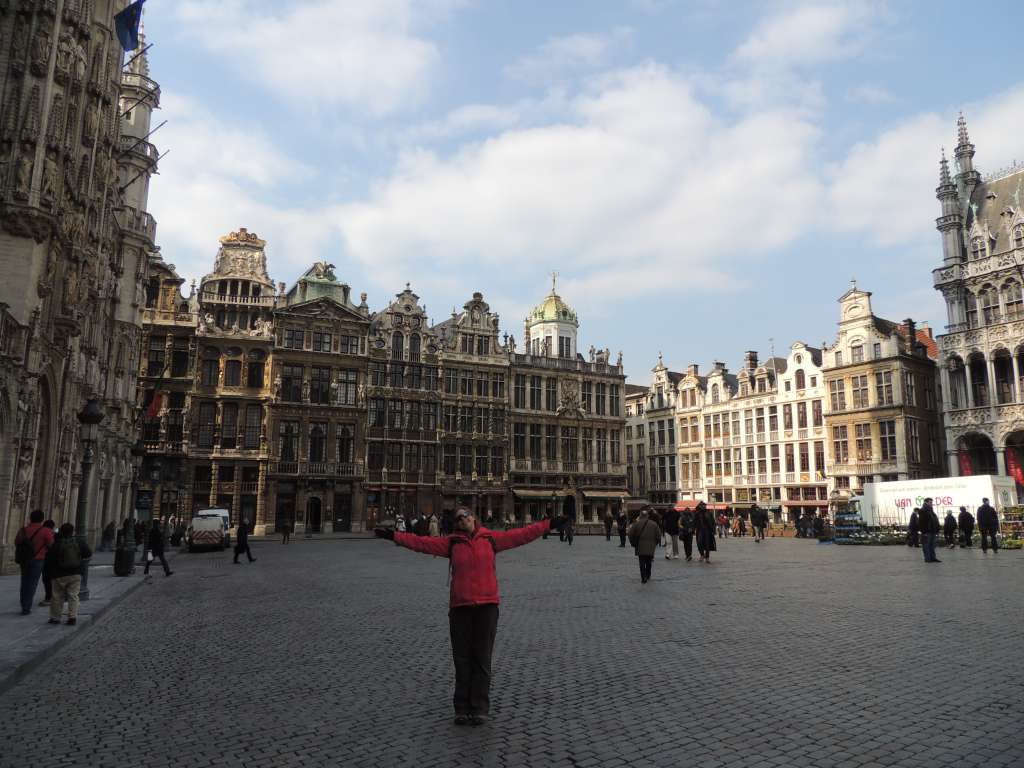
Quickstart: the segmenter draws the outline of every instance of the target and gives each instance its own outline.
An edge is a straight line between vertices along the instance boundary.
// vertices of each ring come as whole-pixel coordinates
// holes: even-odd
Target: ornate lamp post
[[[81,437],[84,449],[81,465],[81,481],[77,503],[75,527],[77,536],[80,542],[87,543],[85,530],[87,521],[88,503],[87,497],[91,470],[94,457],[93,448],[98,430],[98,425],[105,419],[98,399],[90,398],[83,409],[77,416],[81,426]],[[89,600],[88,577],[89,560],[83,560],[81,566],[80,600]]]

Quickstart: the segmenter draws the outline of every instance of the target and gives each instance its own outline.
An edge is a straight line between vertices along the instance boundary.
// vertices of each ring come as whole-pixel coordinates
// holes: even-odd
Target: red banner
[[[1007,446],[1005,455],[1008,474],[1013,477],[1017,484],[1024,485],[1024,468],[1021,464],[1019,449],[1012,446]]]
[[[959,450],[959,458],[960,476],[973,476],[973,470],[969,453],[965,450]]]
[[[162,396],[160,392],[154,392],[152,401],[146,413],[147,418],[153,419],[159,415]]]

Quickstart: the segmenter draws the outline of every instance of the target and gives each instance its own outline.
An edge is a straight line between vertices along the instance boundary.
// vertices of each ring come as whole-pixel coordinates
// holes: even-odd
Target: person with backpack
[[[144,569],[144,575],[148,575],[151,562],[158,558],[165,572],[165,577],[173,575],[173,571],[170,570],[165,558],[164,549],[164,539],[159,520],[153,518],[149,534],[149,541],[148,543],[149,551],[152,557],[146,557],[146,561]]]
[[[460,506],[454,514],[455,532],[445,537],[419,536],[380,526],[373,529],[376,537],[392,540],[396,545],[429,555],[448,558],[450,575],[449,626],[455,674],[455,687],[453,702],[456,725],[482,725],[489,715],[492,655],[499,613],[499,596],[495,565],[496,554],[529,543],[561,523],[550,518],[510,531],[493,531],[483,527],[469,509]]]
[[[68,602],[68,614],[67,625],[76,625],[79,606],[79,593],[81,582],[81,569],[83,561],[92,557],[92,551],[85,542],[75,537],[75,527],[70,523],[63,523],[54,544],[47,556],[53,577],[53,598],[50,604],[49,624],[60,624],[64,600]]]
[[[657,547],[661,541],[663,534],[656,517],[649,508],[644,508],[637,519],[629,529],[629,537],[638,558],[642,584],[646,584],[651,579],[654,554]]]
[[[44,566],[47,554],[54,542],[53,531],[44,527],[44,515],[41,509],[31,511],[29,523],[18,532],[15,539],[15,559],[21,570],[20,593],[21,615],[30,615],[35,594]]]

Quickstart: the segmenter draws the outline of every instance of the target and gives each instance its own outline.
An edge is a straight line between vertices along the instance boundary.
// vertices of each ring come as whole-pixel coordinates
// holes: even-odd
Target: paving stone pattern
[[[571,548],[551,538],[498,556],[503,599],[497,639],[492,723],[474,729],[451,724],[452,671],[447,633],[447,562],[375,541],[262,543],[254,547],[257,563],[234,566],[229,554],[179,555],[172,580],[158,575],[6,694],[0,704],[0,766],[352,766],[731,766],[1024,766],[1024,668],[1020,656],[1024,557],[1015,552],[940,551],[943,564],[925,565],[918,549],[826,546],[797,540],[723,541],[712,565],[655,559],[652,583],[640,585],[635,557],[600,537],[579,537]]]

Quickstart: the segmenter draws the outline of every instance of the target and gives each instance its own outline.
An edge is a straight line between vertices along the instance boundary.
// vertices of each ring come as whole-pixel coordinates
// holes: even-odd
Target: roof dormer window
[[[987,254],[984,238],[980,237],[974,237],[971,242],[971,256],[972,260],[984,258]]]

